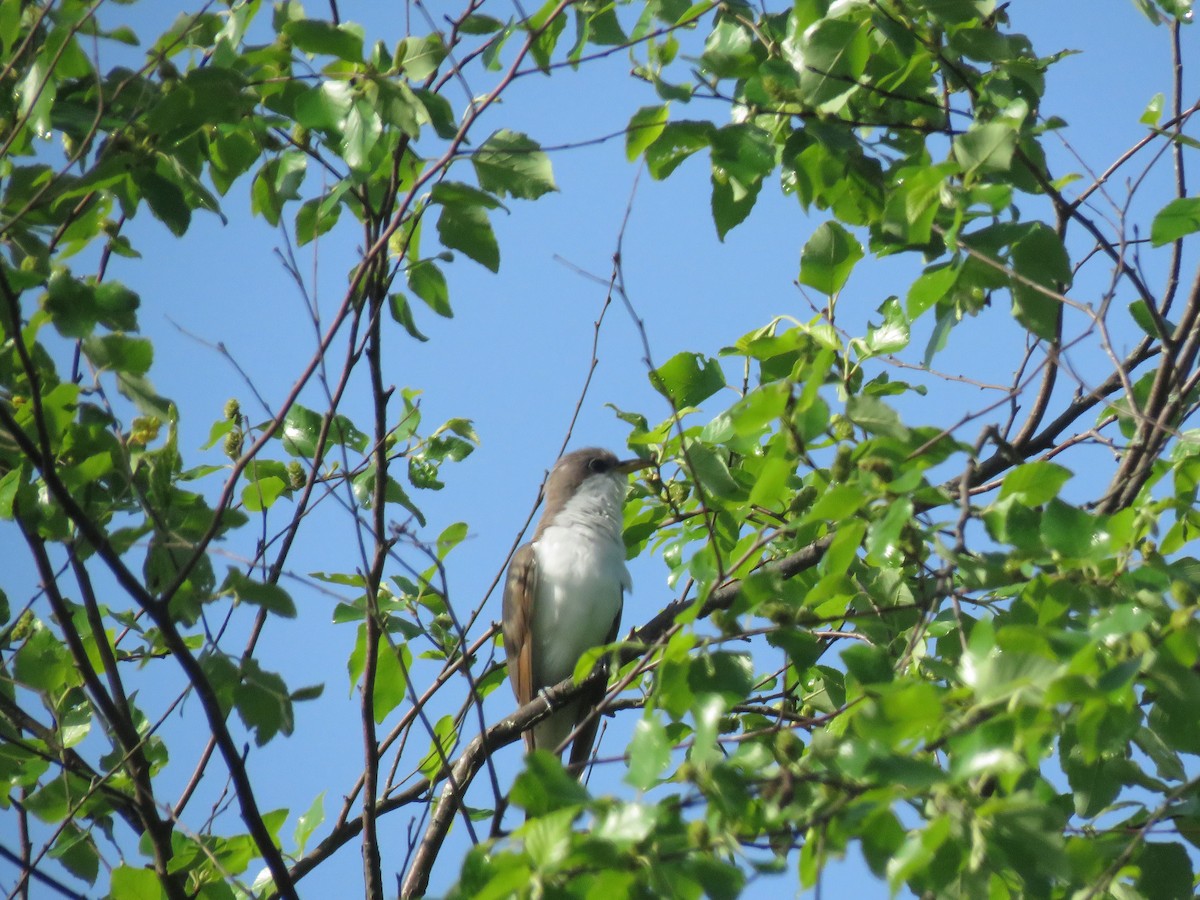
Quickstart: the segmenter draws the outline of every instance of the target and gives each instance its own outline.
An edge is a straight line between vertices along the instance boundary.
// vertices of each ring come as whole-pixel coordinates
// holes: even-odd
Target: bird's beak
[[[655,460],[640,458],[631,459],[619,462],[616,466],[616,470],[624,474],[628,474],[643,469],[649,468],[656,465]]]

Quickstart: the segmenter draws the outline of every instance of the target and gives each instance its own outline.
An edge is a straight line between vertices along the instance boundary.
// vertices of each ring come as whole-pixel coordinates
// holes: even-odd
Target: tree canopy
[[[1149,85],[1137,139],[1108,160],[1076,156],[1074,128],[1104,130],[1043,101],[1070,48],[1036,46],[993,0],[550,0],[540,7],[470,1],[393,11],[384,33],[344,0],[198,2],[158,34],[126,0],[0,0],[0,850],[10,897],[104,893],[116,899],[309,896],[319,872],[349,895],[733,897],[785,882],[789,891],[821,885],[839,859],[915,896],[1191,898],[1200,846],[1200,199],[1188,192],[1196,142],[1185,66],[1191,0],[1134,0],[1169,61],[1163,83]],[[554,163],[580,144],[548,146],[504,105],[619,59],[582,104],[625,103],[619,135],[630,176],[671,183],[703,169],[712,229],[721,242],[786,197],[796,284],[779,286],[777,315],[670,355],[643,325],[647,307],[706,317],[705,303],[641,295],[625,276],[656,245],[630,247],[619,224],[576,410],[609,403],[629,449],[657,465],[633,480],[624,539],[631,557],[656,557],[666,577],[638,589],[654,608],[627,609],[621,639],[584,657],[571,678],[517,710],[506,686],[491,588],[474,595],[456,589],[473,532],[469,506],[450,525],[429,525],[437,491],[451,491],[470,455],[530,453],[496,445],[466,416],[429,417],[440,375],[415,384],[406,370],[415,346],[454,332],[463,272],[495,273],[525,251],[520,231],[497,224],[560,195]],[[198,224],[244,218],[276,230],[275,259],[290,295],[246,298],[244,314],[300,319],[309,336],[300,356],[264,332],[260,371],[245,370],[222,342],[211,354],[246,380],[236,399],[212,396],[202,372],[187,401],[162,395],[156,377],[178,365],[145,320],[170,310],[171,285],[133,287],[144,252],[198,253],[215,278],[230,260],[204,255]],[[579,782],[543,750],[519,760],[520,732],[599,679],[608,678],[602,739],[588,777]],[[639,378],[654,392],[640,409],[621,396],[596,396],[597,343],[618,316],[637,333]],[[321,758],[320,737],[357,761],[351,782],[311,772],[282,808],[266,801],[264,762],[298,773]],[[442,340],[442,370],[455,367],[527,418],[501,371],[490,371]],[[350,550],[335,567],[313,572],[302,549],[347,534]],[[356,731],[320,736],[320,712],[352,708]],[[343,656],[310,654],[302,634],[340,634]],[[875,266],[903,274],[880,297],[858,287]],[[526,336],[497,333],[514,357],[532,352]],[[528,510],[507,510],[513,548]],[[202,422],[203,447],[180,438]]]

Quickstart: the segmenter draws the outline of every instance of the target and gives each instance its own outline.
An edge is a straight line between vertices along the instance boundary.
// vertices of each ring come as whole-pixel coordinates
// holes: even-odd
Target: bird
[[[551,470],[544,489],[545,507],[531,540],[516,551],[508,569],[503,598],[502,630],[510,680],[519,705],[529,703],[539,692],[571,676],[581,656],[589,649],[614,641],[620,625],[624,593],[633,587],[625,562],[623,535],[623,507],[630,473],[654,464],[642,458],[622,460],[606,449],[588,447],[561,456]],[[547,717],[524,733],[525,748],[558,752],[573,730],[584,722],[572,745],[568,767],[579,776],[590,755],[598,724],[596,716],[584,721],[603,696],[604,684]]]

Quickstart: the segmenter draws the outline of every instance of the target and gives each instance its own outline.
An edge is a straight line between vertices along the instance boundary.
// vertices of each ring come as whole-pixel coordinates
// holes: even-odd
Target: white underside
[[[631,588],[631,580],[625,564],[620,512],[626,486],[623,478],[590,478],[533,545],[537,568],[537,591],[533,606],[533,681],[538,688],[552,686],[571,676],[580,657],[588,650],[605,643],[621,610],[623,592]],[[534,727],[537,747],[554,751],[574,728],[577,707],[567,708]]]

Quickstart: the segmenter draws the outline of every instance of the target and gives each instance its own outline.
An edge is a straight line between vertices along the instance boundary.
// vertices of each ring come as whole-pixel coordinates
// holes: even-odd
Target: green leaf
[[[152,383],[145,377],[119,371],[117,378],[118,389],[121,394],[132,401],[142,415],[157,417],[160,421],[168,421],[172,416],[175,408],[172,401],[158,394]]]
[[[95,286],[94,295],[98,322],[113,330],[132,331],[138,329],[135,312],[141,303],[138,295],[121,283],[114,281],[107,281]]]
[[[688,683],[700,706],[705,703],[703,696],[718,695],[726,709],[746,699],[753,685],[754,667],[749,654],[724,651],[716,651],[698,655],[688,672]]]
[[[59,642],[50,631],[39,625],[25,641],[15,655],[13,669],[17,681],[34,689],[57,695],[61,691],[80,683],[81,679],[65,645]]]
[[[1069,505],[1055,498],[1049,501],[1041,520],[1041,534],[1046,546],[1070,558],[1089,558],[1094,555],[1094,545],[1099,537],[1097,520],[1090,514],[1085,511]]]
[[[175,236],[182,236],[190,226],[191,210],[184,192],[179,183],[146,166],[138,166],[133,168],[130,174],[134,183],[155,217],[162,221]]]
[[[407,271],[407,279],[410,289],[436,313],[446,318],[452,318],[453,314],[449,302],[447,281],[440,268],[432,260],[421,260],[410,265]]]
[[[631,118],[626,130],[626,156],[629,161],[633,161],[646,150],[646,148],[661,136],[669,118],[669,106],[665,105],[641,107]]]
[[[294,717],[291,700],[283,679],[277,674],[263,670],[254,658],[242,660],[241,679],[234,689],[234,704],[244,725],[253,731],[256,745],[262,747],[280,733],[290,736],[294,727]]]
[[[883,517],[870,523],[866,542],[867,558],[868,564],[878,566],[889,564],[895,565],[901,561],[901,552],[899,546],[903,529],[909,523],[913,513],[912,502],[906,497],[890,504]]]
[[[788,487],[788,482],[794,472],[794,463],[786,459],[772,456],[763,461],[763,465],[756,475],[748,501],[753,505],[769,508],[777,508],[789,500],[791,493]]]
[[[446,527],[436,540],[436,552],[439,560],[444,560],[451,550],[463,541],[468,536],[469,526],[464,522],[456,522]]]
[[[1160,339],[1160,330],[1159,326],[1147,305],[1146,301],[1140,299],[1131,302],[1128,306],[1131,317],[1143,332],[1151,338]],[[1173,322],[1168,320],[1162,323],[1168,333],[1173,332],[1175,327]]]
[[[319,414],[295,402],[289,409],[284,418],[280,437],[284,448],[289,454],[310,458],[316,452],[316,444],[324,418]]]
[[[1194,876],[1192,863],[1187,849],[1180,843],[1145,842],[1137,859],[1140,874],[1136,884],[1141,895],[1152,900],[1190,900],[1194,895],[1193,882]]]
[[[316,451],[316,444],[323,422],[323,416],[299,404],[293,404],[285,415],[281,429],[277,434],[289,455],[311,458]],[[338,414],[331,422],[327,439],[334,444],[344,445],[361,453],[365,451],[369,441],[367,435],[357,429],[347,417]]]
[[[336,194],[332,193],[318,198],[313,198],[303,203],[296,214],[295,231],[297,244],[303,246],[331,230],[338,222],[342,207]]]
[[[400,644],[394,647],[386,638],[381,636],[378,653],[373,694],[374,715],[376,723],[381,723],[391,711],[405,699],[408,683],[406,673],[411,663],[411,653],[406,645]]]
[[[444,205],[437,222],[437,229],[439,237],[444,246],[460,251],[492,272],[498,272],[500,261],[499,247],[486,213],[479,205]]]
[[[652,178],[660,180],[671,174],[686,158],[702,148],[709,146],[711,135],[716,131],[711,123],[703,121],[680,121],[667,123],[663,128],[661,133],[644,151],[647,168]]]
[[[1045,291],[1060,294],[1070,286],[1072,277],[1070,262],[1062,241],[1054,230],[1037,221],[1012,247],[1012,263],[1014,274],[1010,279],[1015,317],[1027,328],[1043,340],[1056,339],[1060,300]]]
[[[524,26],[532,33],[537,33],[530,46],[530,52],[542,72],[549,72],[549,64],[559,37],[566,25],[565,11],[558,0],[546,0],[542,7],[528,18]]]
[[[551,812],[585,803],[588,798],[586,788],[575,778],[568,774],[557,757],[544,750],[536,750],[526,756],[526,767],[515,779],[511,794],[512,803],[527,811],[528,817],[539,817]]]
[[[725,376],[718,361],[696,353],[683,352],[674,356],[652,373],[651,382],[654,387],[671,401],[677,410],[696,406],[725,387]]]
[[[100,856],[97,847],[89,834],[68,821],[51,850],[49,855],[58,861],[75,876],[86,881],[90,884],[94,884],[99,873]]]
[[[394,321],[401,325],[410,336],[421,342],[428,342],[428,337],[418,329],[409,301],[401,292],[393,292],[389,297],[389,311]]]
[[[837,294],[845,284],[854,266],[865,254],[858,240],[836,221],[830,221],[820,225],[802,249],[799,281],[829,295]]]
[[[422,37],[411,36],[402,40],[397,49],[396,64],[402,67],[406,77],[415,82],[423,82],[438,69],[445,57],[447,51],[440,32],[434,32]]]
[[[277,584],[262,582],[249,578],[237,569],[229,566],[227,576],[220,589],[221,594],[230,594],[239,601],[252,604],[286,618],[296,618],[296,607],[290,595]]]
[[[113,900],[160,900],[166,896],[153,869],[133,868],[122,864],[112,871],[110,878],[109,897]]]
[[[753,52],[755,44],[749,30],[741,23],[731,18],[722,18],[711,31],[706,41],[701,61],[706,71],[719,78],[746,78],[756,73],[758,66],[758,60]]]
[[[241,497],[245,510],[254,513],[261,512],[271,507],[278,498],[288,490],[288,484],[282,479],[276,476],[268,476],[249,482],[243,489]]]
[[[272,227],[279,224],[283,207],[288,201],[297,199],[306,171],[306,158],[300,151],[286,151],[264,164],[256,175],[251,190],[251,209],[254,214],[262,215]]]
[[[694,442],[689,445],[687,458],[692,468],[692,474],[711,500],[711,498],[736,502],[745,498],[746,493],[732,475],[724,452],[699,442]]]
[[[1022,504],[1032,507],[1040,506],[1057,496],[1061,488],[1072,475],[1071,470],[1052,462],[1041,460],[1019,466],[1005,476],[999,496],[1001,500],[1009,496],[1015,496]]]
[[[472,14],[461,21],[460,31],[465,34],[477,35],[492,34],[504,28],[504,23],[498,19],[480,14]]]
[[[424,108],[425,112],[424,118],[431,123],[437,136],[445,140],[453,139],[458,133],[458,125],[451,105],[441,94],[420,88],[415,88],[412,93]]]
[[[320,792],[314,799],[308,810],[297,818],[294,836],[296,847],[295,855],[299,857],[303,856],[307,842],[312,833],[324,820],[324,809],[323,804],[324,792]]]
[[[89,359],[97,369],[131,373],[141,375],[148,371],[153,361],[153,346],[150,340],[142,338],[133,338],[120,334],[111,334],[100,337],[90,336],[83,341],[83,349]]]
[[[165,94],[146,116],[146,127],[158,137],[160,144],[177,144],[207,125],[229,124],[238,123],[242,117],[253,105],[253,101],[245,91],[245,80],[241,74],[229,68],[208,66],[191,70]]]
[[[369,171],[372,163],[372,153],[379,144],[379,138],[383,131],[383,124],[374,104],[364,97],[356,98],[340,124],[342,135],[342,139],[339,146],[344,160],[354,172],[363,173]]]
[[[819,20],[806,34],[803,53],[803,69],[800,79],[800,86],[806,102],[827,112],[835,112],[841,108],[849,96],[859,90],[857,82],[863,75],[872,49],[867,27],[861,22],[832,17]]]
[[[903,349],[909,344],[910,334],[909,322],[898,300],[893,297],[885,301],[880,308],[884,322],[878,326],[870,325],[865,343],[866,349],[873,355],[893,354]]]
[[[522,133],[501,129],[490,136],[471,157],[480,187],[493,194],[523,199],[534,199],[557,190],[550,161],[538,144]]]
[[[458,735],[453,716],[445,714],[435,723],[429,752],[418,762],[418,768],[424,776],[432,782],[437,781],[437,775],[451,762]]]
[[[883,232],[890,239],[904,245],[922,247],[933,242],[932,226],[943,204],[943,194],[946,181],[960,175],[961,168],[951,160],[935,166],[910,166],[902,168],[889,177],[894,187],[889,187],[889,194],[884,209]]]
[[[866,503],[866,496],[858,484],[839,484],[831,487],[821,495],[804,516],[803,522],[842,522],[855,513]],[[823,561],[828,560],[827,567],[828,571],[844,570],[845,566],[856,553],[867,528],[866,522],[855,522],[839,528],[834,542]],[[831,552],[837,547],[848,550],[848,555],[841,557]],[[861,526],[848,531],[848,525]]]
[[[1151,227],[1151,244],[1156,247],[1171,243],[1199,230],[1200,230],[1200,198],[1178,198],[1170,202],[1156,214]]]
[[[637,723],[628,749],[629,765],[625,778],[626,782],[639,790],[648,790],[658,783],[662,774],[670,764],[671,745],[663,725],[659,718],[649,711]]]
[[[72,277],[67,269],[58,269],[51,276],[47,284],[47,290],[41,301],[43,309],[50,314],[54,326],[64,338],[85,338],[94,328],[98,318],[94,290],[84,283]]]
[[[477,206],[488,209],[504,208],[501,202],[492,194],[467,184],[453,181],[441,181],[431,189],[430,198],[431,202],[449,206],[459,205],[472,206]]]
[[[349,81],[338,79],[330,79],[313,88],[308,89],[299,94],[295,102],[295,116],[298,123],[307,129],[339,129],[352,108],[356,94],[355,88]]]
[[[899,415],[879,398],[871,395],[855,395],[846,398],[846,415],[853,422],[868,432],[892,437],[903,440],[907,438],[909,431],[901,422]]]
[[[1016,146],[1017,133],[1013,124],[1001,121],[977,122],[971,125],[968,131],[954,139],[955,156],[966,172],[1007,172],[1011,169],[1012,159]]]
[[[297,49],[315,55],[329,55],[352,62],[361,62],[363,58],[363,34],[360,26],[349,23],[337,25],[321,20],[297,19],[286,22],[281,29],[282,33],[290,37]]]
[[[1147,105],[1143,113],[1139,118],[1139,122],[1148,126],[1156,126],[1160,122],[1164,104],[1164,96],[1161,92],[1155,94]]]
[[[728,231],[743,221],[750,213],[756,201],[764,179],[776,167],[775,145],[770,135],[756,126],[747,124],[733,124],[720,129],[710,136],[711,151],[712,209],[718,236],[723,240]]]

